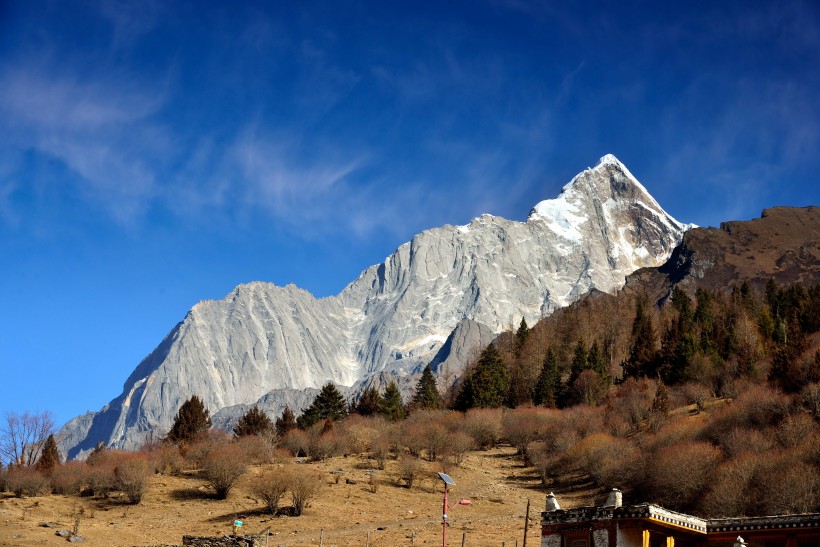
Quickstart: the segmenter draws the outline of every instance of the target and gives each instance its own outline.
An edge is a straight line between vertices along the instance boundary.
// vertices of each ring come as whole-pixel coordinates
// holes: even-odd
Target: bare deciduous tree
[[[25,467],[31,466],[36,462],[40,455],[47,438],[54,432],[54,421],[51,412],[46,411],[40,414],[31,414],[26,412],[21,415],[13,412],[6,413],[5,422],[0,430],[0,455],[5,458],[10,465]]]

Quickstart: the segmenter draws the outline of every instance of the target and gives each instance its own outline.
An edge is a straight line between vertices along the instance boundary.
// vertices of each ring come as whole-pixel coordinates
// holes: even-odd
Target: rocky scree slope
[[[81,457],[101,441],[112,447],[135,448],[148,439],[166,434],[181,403],[196,393],[213,413],[231,407],[252,404],[273,390],[302,390],[333,382],[342,386],[362,385],[373,375],[407,376],[435,358],[444,363],[448,356],[436,355],[460,321],[470,320],[497,334],[524,318],[531,324],[593,289],[612,293],[622,286],[626,275],[639,268],[663,264],[688,228],[668,215],[619,160],[608,154],[593,168],[586,169],[568,183],[557,198],[537,203],[524,223],[484,214],[463,226],[444,226],[424,231],[402,245],[382,263],[368,268],[338,295],[319,299],[293,285],[284,287],[258,282],[238,286],[224,300],[199,302],[127,379],[122,393],[101,410],[73,419],[61,431],[68,457]]]

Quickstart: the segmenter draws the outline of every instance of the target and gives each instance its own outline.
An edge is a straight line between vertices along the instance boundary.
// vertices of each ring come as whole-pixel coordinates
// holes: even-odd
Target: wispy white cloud
[[[155,28],[163,14],[164,6],[157,0],[105,0],[95,5],[101,15],[110,22],[112,34],[111,49],[115,51],[131,48],[140,37]]]
[[[165,131],[151,119],[164,103],[162,92],[149,93],[126,78],[83,79],[51,64],[48,59],[41,58],[25,67],[17,66],[0,73],[0,110],[5,118],[7,131],[4,140],[24,149],[29,148],[59,160],[69,169],[78,175],[79,184],[78,191],[122,224],[134,222],[156,194],[156,178],[151,162],[161,161]]]
[[[690,187],[692,191],[700,193],[704,200],[701,214],[722,220],[751,218],[759,214],[761,207],[771,205],[772,196],[783,194],[779,185],[795,183],[788,180],[795,168],[811,161],[820,144],[820,129],[814,124],[806,123],[806,117],[816,116],[819,110],[813,100],[813,91],[794,82],[762,82],[748,80],[723,88],[734,97],[709,118],[708,132],[696,130],[705,113],[696,121],[685,119],[686,113],[694,112],[688,108],[670,108],[665,117],[666,139],[680,144],[671,147],[666,164],[667,177],[680,181],[687,177],[697,177],[699,183]],[[717,81],[702,79],[692,84],[686,95],[693,109],[698,103],[707,105]],[[689,139],[683,142],[675,133],[689,134]],[[703,218],[694,221],[704,223]]]

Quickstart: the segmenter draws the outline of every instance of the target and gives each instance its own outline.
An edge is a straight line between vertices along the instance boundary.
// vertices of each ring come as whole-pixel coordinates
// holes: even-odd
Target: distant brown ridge
[[[721,289],[746,281],[751,285],[762,289],[770,278],[780,285],[795,283],[810,285],[820,282],[820,207],[810,206],[801,208],[789,207],[775,207],[764,210],[760,218],[747,221],[722,222],[719,228],[695,228],[686,233],[682,242],[673,252],[668,262],[661,267],[642,269],[628,277],[626,291],[641,290],[661,298],[677,285],[691,293],[698,288]]]

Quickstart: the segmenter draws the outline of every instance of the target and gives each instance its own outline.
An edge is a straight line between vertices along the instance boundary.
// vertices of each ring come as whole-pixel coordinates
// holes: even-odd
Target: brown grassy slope
[[[270,466],[254,466],[224,502],[213,499],[203,481],[193,476],[153,476],[149,490],[140,505],[130,506],[110,501],[53,495],[20,499],[0,493],[0,546],[65,545],[67,541],[54,535],[57,529],[71,529],[76,514],[80,513],[80,534],[87,538],[86,546],[111,546],[181,544],[182,534],[222,535],[231,532],[231,524],[237,517],[243,521],[242,533],[253,533],[271,527],[270,545],[302,546],[319,544],[320,531],[324,530],[324,545],[364,545],[370,531],[370,546],[390,546],[411,545],[414,532],[416,545],[434,545],[441,542],[442,485],[431,471],[423,482],[409,490],[399,484],[396,477],[397,461],[389,461],[387,470],[377,473],[377,492],[371,492],[366,471],[373,463],[364,457],[336,457],[320,463],[298,464],[308,469],[318,469],[327,483],[301,517],[273,517],[263,512],[263,505],[249,498],[252,480]],[[448,470],[457,484],[452,490],[448,544],[459,545],[465,532],[468,545],[514,545],[516,538],[522,544],[524,515],[528,497],[532,502],[529,544],[536,545],[539,538],[538,514],[543,508],[546,494],[533,470],[525,467],[512,448],[502,447],[486,451],[469,453],[462,466]],[[567,507],[599,502],[603,499],[597,491],[584,490],[570,495],[560,495],[561,503]],[[331,470],[343,469],[356,484],[347,484],[344,479],[336,485]],[[58,528],[40,527],[47,522],[60,523]],[[471,499],[471,505],[457,505],[461,498]],[[286,497],[280,505],[288,506],[290,502]]]

